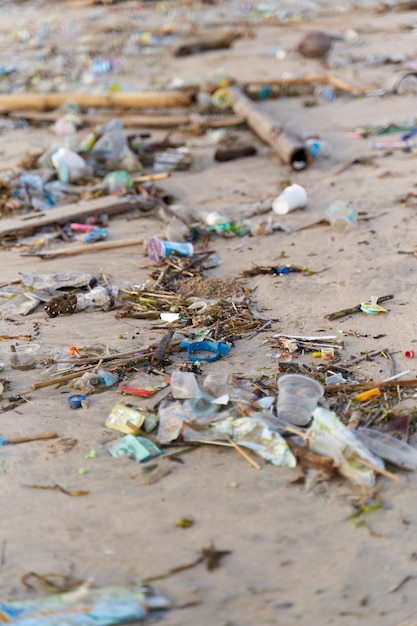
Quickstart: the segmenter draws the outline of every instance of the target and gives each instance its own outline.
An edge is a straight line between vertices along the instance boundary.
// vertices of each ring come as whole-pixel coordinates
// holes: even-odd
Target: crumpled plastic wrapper
[[[375,475],[373,470],[361,464],[360,459],[362,458],[378,468],[383,469],[384,465],[383,460],[371,453],[354,434],[342,423],[334,412],[318,406],[313,413],[313,422],[309,432],[309,446],[311,450],[319,454],[332,458],[339,472],[354,483],[370,488],[375,484]]]

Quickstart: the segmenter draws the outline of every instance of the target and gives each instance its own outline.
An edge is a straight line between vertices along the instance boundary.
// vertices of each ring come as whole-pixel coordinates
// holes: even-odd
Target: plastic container
[[[296,183],[285,188],[281,194],[274,200],[272,206],[273,212],[279,215],[283,215],[288,213],[291,211],[303,208],[307,205],[307,194],[304,188]]]
[[[191,243],[163,241],[153,236],[149,241],[148,248],[148,255],[150,260],[158,264],[162,264],[162,259],[168,256],[171,252],[175,252],[181,256],[192,256],[194,252],[194,248]]]
[[[321,384],[312,378],[298,374],[286,374],[279,377],[277,381],[278,387],[277,414],[279,419],[301,426],[307,425],[311,418],[312,414],[317,405],[319,398],[323,396],[324,390]]]
[[[28,345],[22,345],[12,346],[8,351],[4,351],[5,358],[12,369],[26,371],[35,368],[36,364],[36,358],[40,345],[38,344],[30,344]]]
[[[386,433],[364,427],[360,427],[355,433],[358,439],[373,453],[392,464],[403,469],[413,471],[417,469],[417,449],[411,446],[405,442],[393,437]]]
[[[339,201],[332,204],[326,211],[326,216],[330,224],[334,230],[341,232],[347,231],[356,226],[357,220],[356,212],[354,208],[342,201]]]

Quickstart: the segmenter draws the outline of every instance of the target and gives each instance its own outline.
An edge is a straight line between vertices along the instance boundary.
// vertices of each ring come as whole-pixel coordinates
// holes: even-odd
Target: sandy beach
[[[192,169],[175,171],[156,185],[174,201],[170,206],[188,224],[203,224],[207,214],[215,211],[233,221],[247,220],[253,234],[227,237],[217,234],[194,240],[196,252],[214,251],[221,263],[205,271],[202,282],[233,279],[235,289],[244,289],[266,325],[231,342],[229,354],[202,365],[197,378],[226,372],[237,380],[262,383],[276,395],[276,379],[288,365],[312,376],[332,367],[306,349],[286,356],[275,335],[334,336],[340,341],[335,366],[375,351],[377,355],[346,367],[346,376],[369,386],[406,371],[405,379],[417,379],[417,360],[404,355],[416,349],[415,236],[416,203],[415,145],[390,144],[416,125],[416,90],[393,88],[417,61],[417,13],[374,2],[331,3],[326,0],[260,3],[126,2],[93,3],[47,2],[2,2],[0,96],[16,92],[103,93],[109,86],[127,92],[199,89],[223,76],[238,85],[323,75],[322,87],[302,96],[260,99],[256,105],[283,126],[304,129],[321,141],[321,151],[303,171],[295,171],[244,124],[226,131],[256,149],[256,155],[223,162],[213,159],[220,131],[211,129],[197,133],[182,125],[176,128],[125,127],[127,136],[150,134],[147,140],[184,144],[194,159]],[[122,395],[116,386],[88,395],[88,407],[73,411],[66,399],[77,391],[72,382],[32,390],[31,386],[57,375],[57,361],[70,347],[116,355],[159,343],[170,326],[161,320],[117,316],[117,308],[48,317],[42,304],[25,317],[3,306],[7,298],[1,298],[0,328],[4,360],[1,432],[3,440],[43,433],[58,433],[56,439],[1,446],[0,464],[3,504],[0,516],[0,601],[44,597],[23,583],[28,572],[70,575],[101,588],[150,580],[170,600],[171,608],[148,622],[174,626],[372,625],[385,626],[416,626],[417,474],[388,467],[400,480],[379,476],[367,492],[339,475],[307,489],[302,468],[277,467],[257,456],[258,471],[230,446],[200,445],[173,459],[155,458],[160,480],[150,481],[142,464],[128,457],[112,458],[107,447],[122,436],[104,424],[116,402],[151,410],[170,387],[148,399]],[[153,235],[167,240],[173,228],[163,211],[134,209],[108,218],[108,243],[137,238],[142,245],[48,259],[32,256],[36,236],[44,251],[58,250],[81,244],[53,239],[44,231],[1,238],[0,272],[1,291],[22,293],[21,275],[80,271],[127,291],[151,284],[157,268],[147,256],[146,244]],[[335,411],[345,424],[356,409],[363,425],[373,416],[374,428],[402,418],[397,436],[415,446],[416,386],[382,389],[380,396],[361,405],[352,394],[325,392],[320,404]],[[61,141],[50,122],[16,124],[17,115],[0,117],[0,167],[3,176],[16,169],[24,155],[44,152]],[[196,30],[240,30],[230,48],[174,57],[172,49]],[[312,29],[333,35],[333,45],[326,60],[304,58],[297,50],[298,41]],[[290,183],[302,184],[308,195],[307,207],[279,216],[271,211],[272,201]],[[38,366],[25,372],[7,365],[11,345],[39,343]],[[356,223],[339,232],[326,221],[327,208],[339,200],[354,208]],[[388,295],[384,313],[372,316],[360,311],[329,321],[328,314]],[[169,375],[188,361],[186,351],[176,350],[156,368]],[[211,572],[204,557],[195,567],[171,572],[195,561],[209,549],[227,552]],[[93,58],[115,60],[112,74],[92,77],[88,72]],[[300,269],[286,274],[243,275],[252,268],[286,266]],[[2,208],[0,230],[21,215]],[[196,103],[163,114],[202,113]],[[87,492],[82,498],[54,489],[33,489],[31,485]],[[326,90],[334,77],[350,88]],[[135,372],[126,369],[119,380],[128,385]],[[85,138],[92,127],[78,127],[76,138]],[[121,119],[130,112],[117,110],[113,117]],[[268,208],[255,215],[261,202]]]

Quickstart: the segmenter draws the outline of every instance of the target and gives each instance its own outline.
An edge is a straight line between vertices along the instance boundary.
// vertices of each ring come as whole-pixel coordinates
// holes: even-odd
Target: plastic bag
[[[351,431],[340,421],[335,413],[322,407],[317,407],[313,413],[313,422],[309,432],[309,447],[315,452],[332,458],[340,473],[355,483],[368,487],[373,487],[375,480],[374,471],[360,463],[360,459],[362,458],[378,468],[383,469],[384,465],[383,460],[372,454],[363,444],[355,434]]]

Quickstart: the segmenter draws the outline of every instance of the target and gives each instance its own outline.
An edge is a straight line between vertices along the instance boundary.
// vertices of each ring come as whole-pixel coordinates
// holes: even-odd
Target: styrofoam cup
[[[300,185],[296,184],[292,184],[284,189],[282,193],[273,201],[272,206],[273,212],[281,216],[294,210],[304,208],[307,204],[307,194],[304,188]]]
[[[312,414],[317,405],[319,398],[324,395],[324,390],[321,384],[313,378],[299,374],[284,374],[277,379],[278,388],[277,414],[280,419],[296,425],[303,426],[307,424],[311,420]]]

